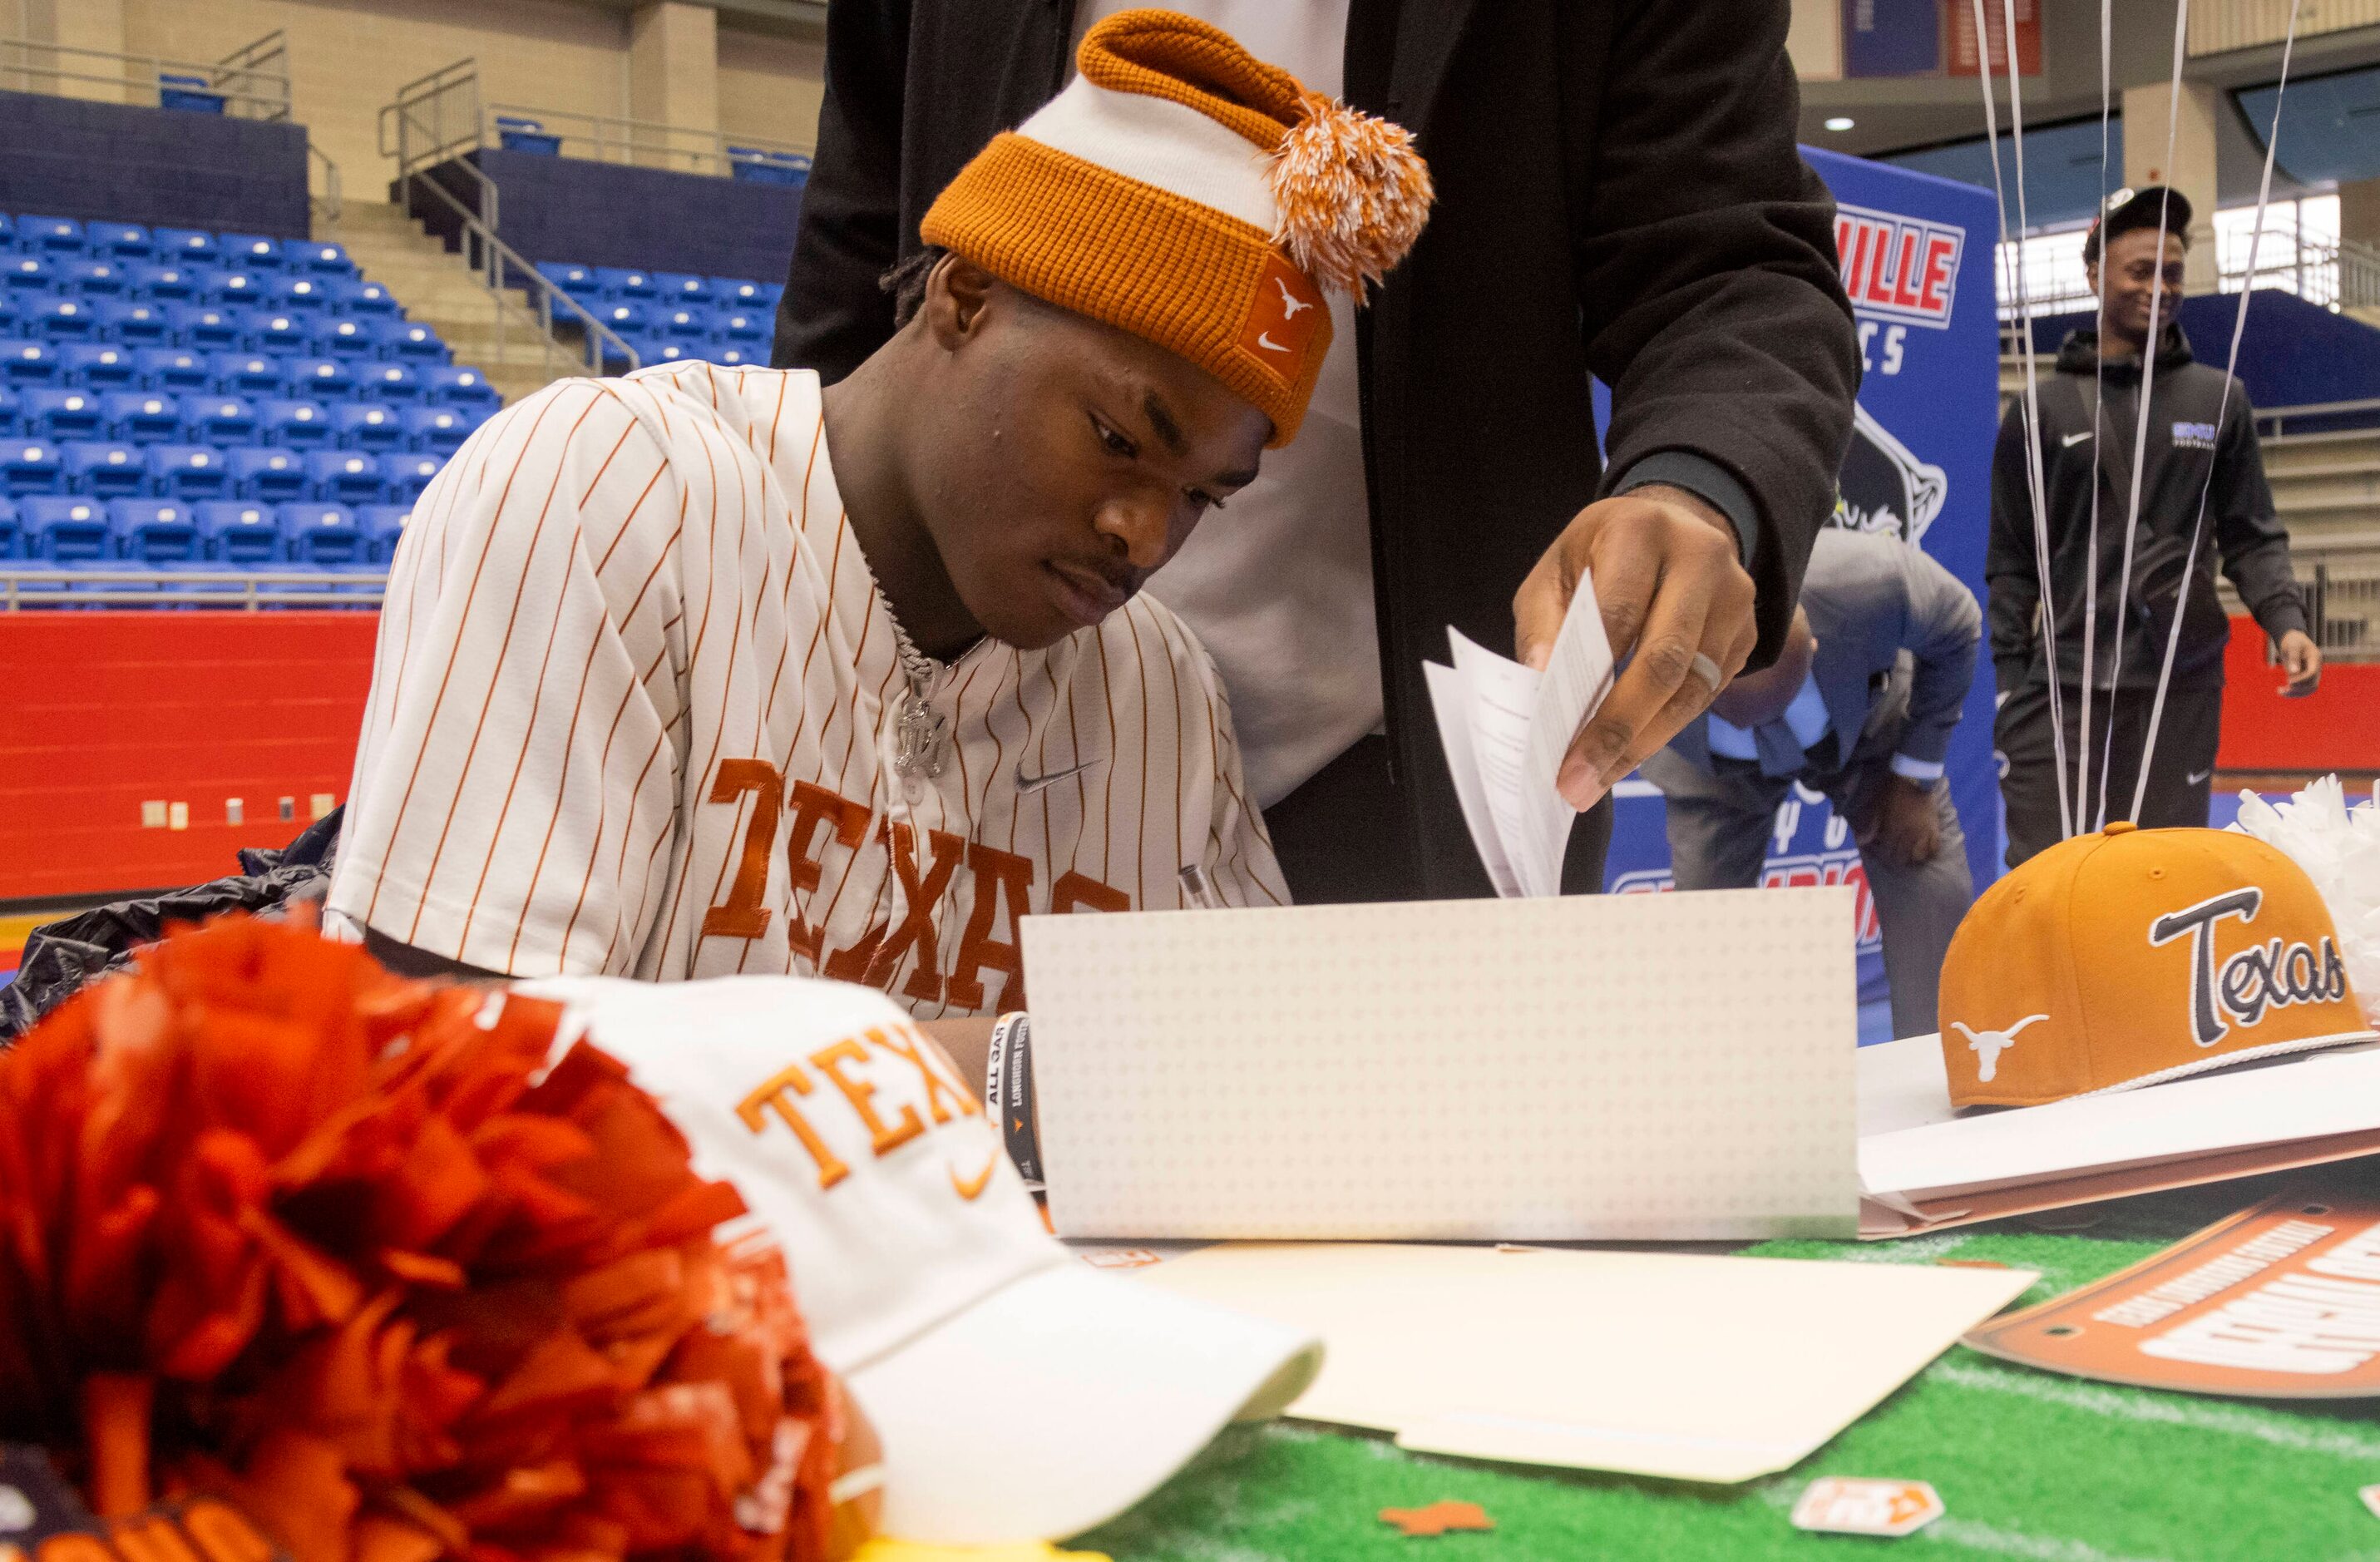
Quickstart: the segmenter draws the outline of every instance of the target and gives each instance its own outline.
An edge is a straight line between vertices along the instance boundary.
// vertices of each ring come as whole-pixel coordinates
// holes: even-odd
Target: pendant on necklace
[[[895,722],[894,770],[903,779],[937,778],[942,774],[944,747],[949,719],[936,710],[921,691],[913,686],[905,694]]]

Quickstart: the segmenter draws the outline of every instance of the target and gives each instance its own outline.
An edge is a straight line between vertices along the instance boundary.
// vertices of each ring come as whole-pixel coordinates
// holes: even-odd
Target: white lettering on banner
[[[2260,1273],[2331,1233],[2336,1227],[2293,1219],[2208,1262],[2095,1313],[2094,1320],[2129,1327],[2146,1327]],[[2318,1268],[2325,1260],[2308,1266]],[[2372,1277],[2380,1278],[2380,1269]]]
[[[2273,1282],[2227,1305],[2141,1344],[2143,1354],[2198,1364],[2321,1376],[2352,1371],[2380,1354],[2380,1287],[2352,1280],[2293,1275]]]
[[[1954,299],[1958,270],[1966,236],[1962,227],[1838,203],[1836,229],[1842,283],[1856,311],[1941,329],[1948,327]],[[1887,353],[1893,365],[1883,372],[1898,372],[1898,345],[1888,339]]]

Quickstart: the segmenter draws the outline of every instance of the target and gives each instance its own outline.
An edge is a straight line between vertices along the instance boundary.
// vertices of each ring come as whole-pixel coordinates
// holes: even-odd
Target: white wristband
[[[1889,763],[1889,768],[1893,774],[1905,779],[1922,784],[1929,784],[1941,778],[1946,770],[1942,763],[1919,760],[1904,754],[1894,754]]]

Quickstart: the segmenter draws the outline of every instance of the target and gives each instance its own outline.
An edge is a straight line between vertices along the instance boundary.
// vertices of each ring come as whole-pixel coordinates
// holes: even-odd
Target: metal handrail
[[[310,192],[310,203],[325,222],[335,224],[343,214],[343,186],[338,165],[310,139],[307,145],[310,165],[320,165],[322,176],[323,194],[318,199]]]
[[[2361,398],[2350,400],[2261,409],[2254,411],[2253,420],[2260,434],[2276,438],[2285,433],[2287,420],[2365,413],[2380,414],[2380,398]]]
[[[239,611],[298,605],[362,605],[380,602],[389,577],[384,569],[347,571],[162,567],[94,569],[0,563],[0,612],[100,605],[193,605]]]
[[[588,160],[635,163],[642,156],[659,158],[662,167],[681,157],[688,163],[688,171],[705,175],[732,173],[734,165],[750,160],[735,154],[731,147],[808,156],[815,151],[815,145],[613,116],[492,103],[484,107],[480,145],[500,140],[499,116],[517,117],[536,122],[541,133],[553,136],[565,143],[585,143]]]
[[[204,78],[225,101],[225,108],[237,116],[273,121],[290,117],[290,75],[237,65],[227,71],[222,63],[180,60],[160,55],[96,50],[19,37],[0,38],[0,78],[19,77],[24,91],[42,92],[34,80],[94,83],[120,92],[145,92],[150,107],[161,102],[158,76],[164,72]],[[227,85],[234,74],[258,82],[266,90],[250,92]],[[50,64],[35,64],[36,55],[50,56]],[[88,68],[67,68],[66,57]],[[12,64],[5,57],[11,49],[18,55]],[[258,42],[261,45],[279,37],[277,33]],[[127,68],[131,67],[146,67],[137,75]]]

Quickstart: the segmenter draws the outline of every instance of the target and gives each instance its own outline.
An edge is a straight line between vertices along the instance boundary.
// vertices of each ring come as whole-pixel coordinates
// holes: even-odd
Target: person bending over
[[[1208,655],[1140,586],[1295,433],[1330,336],[1321,288],[1378,276],[1419,230],[1427,177],[1401,130],[1330,105],[1203,24],[1141,13],[1088,34],[1078,89],[985,148],[926,216],[931,267],[904,279],[904,324],[856,373],[823,391],[815,373],[680,363],[548,387],[484,425],[431,483],[395,558],[329,913],[399,970],[683,978],[793,970],[884,987],[924,1019],[1021,1007],[1020,915],[1184,905],[1192,867],[1231,905],[1287,900],[1260,815],[1247,804],[1229,713]]]

